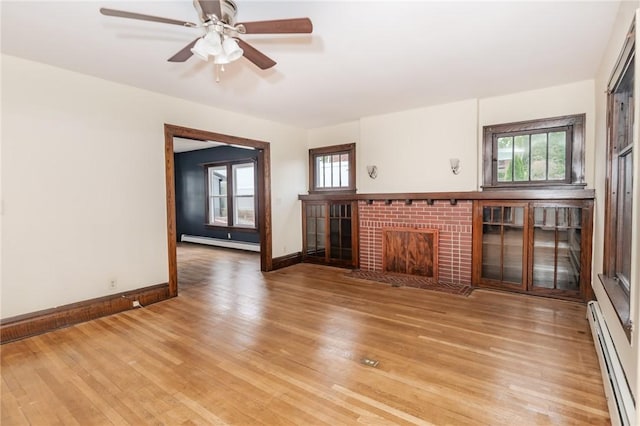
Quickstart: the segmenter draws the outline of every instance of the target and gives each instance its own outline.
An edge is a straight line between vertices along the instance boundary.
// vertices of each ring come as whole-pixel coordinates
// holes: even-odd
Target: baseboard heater
[[[231,248],[252,251],[256,252],[260,252],[260,244],[256,243],[228,240],[214,238],[208,237],[194,236],[185,234],[181,234],[181,242],[187,242],[203,244],[220,247]]]
[[[590,325],[597,354],[599,359],[612,425],[617,425],[628,426],[635,425],[635,403],[624,372],[598,302],[594,301],[590,301],[587,306],[587,317]]]

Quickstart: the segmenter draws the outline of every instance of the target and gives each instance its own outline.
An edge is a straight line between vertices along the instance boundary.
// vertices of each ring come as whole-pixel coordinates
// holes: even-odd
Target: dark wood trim
[[[626,154],[625,147],[617,146],[616,135],[618,119],[616,117],[615,99],[616,91],[635,56],[635,18],[631,25],[619,55],[613,68],[607,87],[607,111],[606,118],[607,138],[604,221],[603,273],[598,276],[613,307],[629,341],[631,341],[630,295],[617,276],[617,269],[616,260],[622,258],[622,243],[620,239],[628,230],[622,229],[623,223],[617,219],[622,216],[619,211],[623,195],[619,194],[620,168],[619,160],[621,156]],[[629,150],[633,149],[633,140],[627,145]]]
[[[272,269],[271,189],[270,176],[270,142],[261,141],[168,124],[164,124],[165,140],[165,158],[167,214],[167,237],[168,245],[169,289],[171,296],[177,296],[178,289],[177,276],[176,246],[177,236],[175,210],[175,190],[173,138],[179,137],[202,141],[216,141],[231,144],[251,147],[258,150],[258,159],[257,172],[258,178],[257,193],[258,203],[257,218],[260,235],[260,254],[262,271],[268,271]]]
[[[133,309],[133,302],[137,301],[144,306],[164,300],[171,297],[168,283],[160,284],[97,298],[18,316],[3,319],[0,323],[0,343],[6,343],[90,320],[128,310]]]
[[[273,258],[272,266],[272,270],[276,270],[297,264],[302,262],[302,252],[293,253],[277,257],[278,258]]]
[[[524,189],[527,190],[534,190],[539,191],[543,190],[550,191],[563,190],[561,191],[570,190],[583,190],[588,185],[585,183],[581,183],[575,184],[563,182],[557,183],[551,183],[551,181],[546,181],[542,182],[529,182],[525,184],[499,183],[494,186],[481,187],[483,191],[502,191],[507,190],[516,191]]]
[[[327,200],[336,201],[346,200],[385,201],[399,200],[404,203],[408,200],[424,200],[428,202],[435,200],[538,200],[574,200],[595,199],[595,191],[591,189],[554,189],[552,190],[512,190],[490,191],[444,192],[404,193],[336,194],[299,194],[298,199],[304,201],[323,201]]]
[[[165,123],[164,127],[165,145],[165,171],[166,205],[168,248],[168,277],[169,293],[171,297],[177,297],[177,248],[176,250],[177,232],[175,206],[175,174],[174,157],[173,138],[177,131]]]
[[[482,271],[483,229],[483,209],[484,205],[478,200],[473,200],[472,207],[472,241],[471,286],[478,287],[481,279]]]
[[[582,210],[582,230],[581,234],[583,247],[587,248],[587,250],[581,250],[581,263],[583,266],[580,273],[581,279],[581,288],[583,289],[583,293],[587,301],[595,299],[592,284],[593,233],[594,211],[594,200],[584,202]]]
[[[625,39],[623,47],[617,59],[608,83],[608,91],[611,91],[613,87],[617,84],[630,62],[630,58],[635,52],[635,19],[633,19]]]
[[[528,187],[537,184],[529,181],[520,183],[509,182],[503,183],[497,182],[496,170],[497,158],[497,150],[494,146],[497,134],[505,134],[530,133],[542,130],[552,130],[556,128],[566,128],[567,134],[568,153],[566,162],[569,173],[564,181],[544,181],[543,184],[549,187],[553,187],[565,185],[585,185],[585,151],[584,147],[585,133],[584,129],[586,114],[579,114],[493,125],[483,126],[483,188],[487,189],[493,187]]]
[[[309,193],[354,193],[356,190],[356,147],[354,142],[349,144],[335,145],[309,149]],[[337,154],[340,153],[348,153],[350,158],[349,179],[349,186],[344,188],[331,188],[323,189],[316,188],[315,181],[315,177],[316,173],[315,168],[315,157],[319,155],[332,154]]]
[[[360,254],[359,250],[360,244],[360,231],[359,208],[358,203],[354,202],[351,206],[352,233],[352,267],[356,269],[360,267]]]
[[[271,190],[271,185],[270,181],[271,171],[270,146],[267,142],[265,147],[259,151],[258,160],[258,173],[259,179],[262,179],[262,184],[258,186],[258,218],[260,237],[260,243],[261,249],[260,253],[261,259],[261,271],[272,271],[272,231]]]

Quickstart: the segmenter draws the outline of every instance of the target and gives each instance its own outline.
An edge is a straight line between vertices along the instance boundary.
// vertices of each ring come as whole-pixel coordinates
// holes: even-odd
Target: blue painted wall
[[[255,230],[239,230],[215,229],[205,226],[206,220],[206,184],[204,164],[221,161],[250,160],[257,160],[258,151],[226,146],[219,147],[174,154],[177,237],[179,241],[182,234],[224,239],[229,240],[228,233],[232,234],[230,240],[259,243],[259,232]]]

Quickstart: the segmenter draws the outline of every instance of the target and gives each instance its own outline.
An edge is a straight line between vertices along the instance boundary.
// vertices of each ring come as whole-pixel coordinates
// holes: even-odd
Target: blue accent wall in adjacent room
[[[206,220],[206,184],[204,164],[221,161],[250,160],[257,160],[259,151],[226,146],[217,147],[174,154],[177,237],[179,241],[182,234],[215,238],[229,240],[228,235],[230,232],[232,241],[252,242],[259,243],[259,232],[255,230],[239,230],[215,229],[205,226]]]

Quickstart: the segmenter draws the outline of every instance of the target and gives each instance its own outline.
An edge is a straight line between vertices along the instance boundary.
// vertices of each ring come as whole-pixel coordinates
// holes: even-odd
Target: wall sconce
[[[376,165],[368,165],[367,168],[367,172],[370,178],[372,179],[376,179],[377,177],[377,175],[378,169]]]
[[[451,158],[450,160],[450,164],[451,170],[454,175],[458,175],[460,172],[460,160],[457,158]]]

